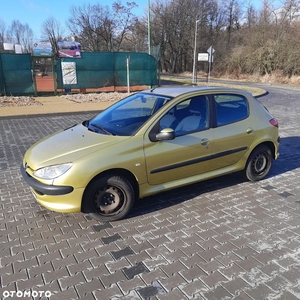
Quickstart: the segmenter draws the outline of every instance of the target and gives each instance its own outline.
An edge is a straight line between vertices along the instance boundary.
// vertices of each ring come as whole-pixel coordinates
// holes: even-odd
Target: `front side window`
[[[98,133],[124,136],[128,136],[132,135],[155,113],[172,98],[154,94],[137,93],[122,100],[113,105],[106,110],[90,120],[85,124],[89,129]]]
[[[243,95],[225,94],[220,94],[214,96],[216,111],[217,126],[220,126],[240,121],[248,117],[249,114],[248,103],[247,99]]]
[[[174,129],[176,136],[182,135],[205,129],[207,129],[209,124],[208,115],[208,100],[206,96],[203,95],[199,96],[193,97],[179,103],[167,112],[160,121],[160,129],[170,128]]]

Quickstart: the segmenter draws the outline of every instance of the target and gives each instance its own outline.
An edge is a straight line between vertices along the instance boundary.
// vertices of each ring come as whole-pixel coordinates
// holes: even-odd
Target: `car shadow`
[[[143,215],[168,208],[185,202],[209,192],[211,192],[228,187],[233,186],[244,181],[239,172],[224,176],[196,183],[179,188],[164,192],[151,196],[146,197],[142,199],[136,201],[133,208],[129,214],[126,218],[127,219]],[[172,213],[170,210],[170,216]]]
[[[144,198],[136,201],[134,206],[127,219],[135,217],[164,209],[185,202],[208,192],[212,192],[246,182],[240,172],[231,174],[193,184]],[[267,178],[271,178],[276,176],[293,170],[300,167],[300,136],[294,136],[292,137],[285,137],[281,138],[280,149],[280,155],[278,160],[274,161],[270,172]]]
[[[279,151],[280,154],[278,160],[274,162],[268,177],[273,177],[277,175],[282,174],[300,167],[300,136],[293,136],[289,137],[285,137],[281,138],[280,146]]]

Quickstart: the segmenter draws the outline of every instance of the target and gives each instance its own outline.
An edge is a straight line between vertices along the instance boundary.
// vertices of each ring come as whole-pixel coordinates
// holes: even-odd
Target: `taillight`
[[[279,125],[278,121],[274,118],[270,120],[269,119],[269,123],[275,127],[277,127],[278,129]]]

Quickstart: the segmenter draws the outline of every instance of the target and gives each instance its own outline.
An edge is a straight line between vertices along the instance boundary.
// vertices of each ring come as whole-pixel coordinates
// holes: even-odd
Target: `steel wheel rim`
[[[266,170],[268,163],[268,159],[265,153],[259,153],[255,158],[252,165],[253,169],[254,172],[259,175],[259,174],[263,174]]]
[[[115,186],[113,186],[107,185],[102,187],[95,193],[93,201],[96,207],[99,214],[108,215],[113,215],[117,214],[124,205],[125,203],[125,195],[123,191],[119,188]]]

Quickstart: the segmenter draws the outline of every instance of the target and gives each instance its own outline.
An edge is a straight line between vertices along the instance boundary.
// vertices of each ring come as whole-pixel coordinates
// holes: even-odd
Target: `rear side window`
[[[220,126],[240,121],[248,117],[249,114],[248,103],[247,99],[243,95],[227,94],[219,94],[214,96],[216,111],[217,126]]]

